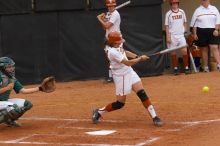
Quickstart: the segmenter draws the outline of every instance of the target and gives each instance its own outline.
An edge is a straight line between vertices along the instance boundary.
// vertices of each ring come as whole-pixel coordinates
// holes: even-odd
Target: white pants
[[[24,107],[24,105],[25,99],[15,98],[11,98],[13,99],[9,99],[8,101],[0,101],[0,110],[6,109],[7,107],[11,105],[16,104],[19,106],[17,107]]]
[[[169,48],[178,47],[179,46],[183,46],[187,44],[186,41],[185,37],[183,36],[185,35],[171,35],[171,43],[169,44],[168,42],[167,47]]]
[[[113,75],[113,78],[116,90],[116,94],[117,96],[121,96],[130,94],[130,93],[132,89],[132,85],[140,81],[140,79],[136,72],[132,70],[133,71],[125,75],[121,76]]]

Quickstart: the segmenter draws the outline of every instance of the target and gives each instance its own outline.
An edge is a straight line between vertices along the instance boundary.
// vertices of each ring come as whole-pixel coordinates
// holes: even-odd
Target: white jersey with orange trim
[[[129,66],[126,65],[124,64],[120,62],[124,59],[128,60],[126,55],[124,49],[120,47],[119,48],[115,48],[108,46],[107,47],[107,56],[110,62],[110,67],[112,71],[112,74],[115,75],[124,75],[132,71],[133,69]]]
[[[119,47],[120,48],[113,48],[108,46],[107,48],[107,52],[110,63],[110,66],[113,74],[113,78],[115,86],[116,93],[117,97],[119,95],[121,96],[130,94],[130,93],[132,90],[132,85],[140,81],[140,77],[137,74],[132,68],[132,67],[126,65],[120,62],[124,59],[127,59],[127,57],[123,48]]]
[[[166,13],[165,20],[165,25],[169,27],[169,31],[171,34],[172,35],[180,35],[184,34],[185,30],[186,32],[184,25],[185,22],[187,22],[186,16],[184,11],[182,9],[178,9],[178,10],[179,11],[175,12],[171,10],[170,10]]]
[[[217,24],[220,24],[220,15],[218,10],[215,6],[209,5],[206,9],[205,7],[201,5],[201,6],[196,9],[193,15],[190,25],[191,27],[208,28],[215,28],[216,23]]]
[[[105,17],[107,21],[112,23],[114,25],[108,29],[106,29],[106,32],[105,37],[107,38],[109,33],[115,31],[120,32],[120,28],[121,18],[119,12],[116,10],[115,9],[112,13],[108,12],[107,11],[106,17]]]

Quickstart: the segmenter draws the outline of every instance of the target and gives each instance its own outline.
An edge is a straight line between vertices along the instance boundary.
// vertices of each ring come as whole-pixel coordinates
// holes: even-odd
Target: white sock
[[[179,68],[178,67],[174,67],[175,70]]]
[[[154,118],[157,116],[153,106],[151,105],[149,106],[148,107],[148,111],[153,119]]]
[[[185,69],[189,69],[188,65],[187,67],[186,65]]]
[[[205,67],[203,68],[208,70],[210,68],[207,66],[203,66]]]
[[[103,114],[108,111],[103,110],[106,108],[104,107],[100,109],[99,108],[98,112],[101,116]]]

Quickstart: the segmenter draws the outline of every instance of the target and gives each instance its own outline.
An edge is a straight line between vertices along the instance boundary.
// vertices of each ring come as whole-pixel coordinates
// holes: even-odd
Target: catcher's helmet
[[[110,32],[108,36],[108,40],[107,40],[109,44],[118,43],[122,43],[125,41],[122,37],[122,34],[120,32],[114,31],[115,32]]]
[[[116,0],[106,0],[105,3],[107,7],[114,6],[116,6]]]
[[[5,74],[11,77],[14,76],[15,72],[15,66],[14,68],[15,64],[15,63],[11,58],[7,57],[0,57],[0,71]],[[10,69],[9,70],[6,68],[10,67]]]
[[[170,4],[175,3],[179,3],[179,0],[170,0]]]

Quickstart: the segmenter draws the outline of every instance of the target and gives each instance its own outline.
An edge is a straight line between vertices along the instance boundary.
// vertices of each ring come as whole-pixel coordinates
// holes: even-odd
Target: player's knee
[[[137,96],[139,97],[142,102],[143,102],[148,99],[148,97],[144,90],[145,89],[142,89],[137,92]]]
[[[6,122],[9,118],[7,110],[0,110],[0,124]]]
[[[115,110],[120,109],[126,104],[118,101],[117,101],[112,103],[112,108]]]
[[[29,100],[25,100],[24,105],[24,107],[25,111],[30,110],[33,106],[33,105]]]
[[[7,116],[12,120],[16,120],[24,114],[24,110],[23,112],[22,108],[18,107],[17,104],[13,104],[15,105],[10,106],[6,109],[7,111],[7,115],[5,116]]]

